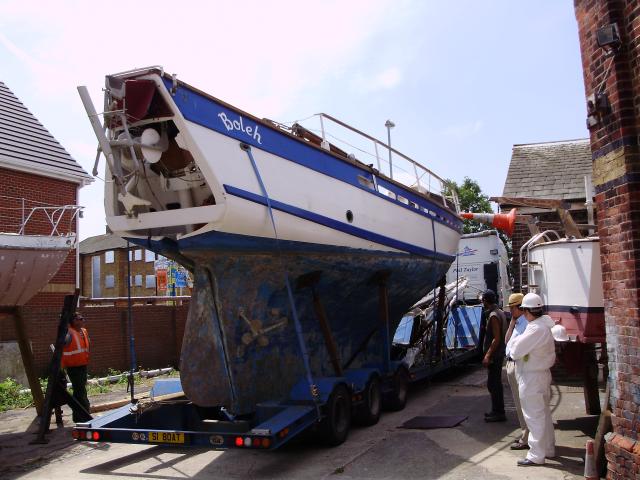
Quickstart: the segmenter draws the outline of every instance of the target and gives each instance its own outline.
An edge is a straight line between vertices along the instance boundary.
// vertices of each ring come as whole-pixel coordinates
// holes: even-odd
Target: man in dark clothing
[[[491,397],[491,411],[485,415],[485,422],[501,422],[506,420],[504,405],[504,400],[502,380],[502,368],[505,356],[505,344],[504,340],[506,331],[506,317],[504,313],[496,304],[497,300],[496,294],[491,290],[487,290],[482,294],[482,299],[486,321],[486,328],[483,347],[483,355],[482,365],[488,369],[487,387]]]

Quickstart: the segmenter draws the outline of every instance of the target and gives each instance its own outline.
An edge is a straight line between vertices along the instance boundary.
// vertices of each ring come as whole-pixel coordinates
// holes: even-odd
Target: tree
[[[482,213],[494,213],[488,196],[483,194],[480,187],[476,181],[465,176],[463,183],[459,186],[454,180],[446,180],[446,193],[449,194],[452,190],[456,192],[459,202],[461,212]],[[470,220],[464,220],[463,229],[463,234],[474,233],[495,228],[490,225]],[[499,231],[499,235],[507,250],[509,258],[512,256],[511,239],[505,234]]]
[[[463,184],[459,185],[454,180],[446,180],[447,188],[456,192],[460,205],[461,212],[484,213],[494,213],[489,201],[489,197],[483,194],[480,187],[476,181],[465,176]],[[469,220],[464,220],[463,233],[473,233],[485,230],[491,229],[492,226]]]

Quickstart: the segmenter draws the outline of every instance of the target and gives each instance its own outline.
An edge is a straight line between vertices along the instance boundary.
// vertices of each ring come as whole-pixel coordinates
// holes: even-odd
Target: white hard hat
[[[544,305],[540,296],[536,294],[532,293],[527,293],[524,297],[521,304],[521,308],[538,309],[543,307]]]
[[[560,324],[556,324],[551,328],[551,332],[553,336],[555,341],[561,342],[565,342],[570,340],[565,327],[564,326]]]

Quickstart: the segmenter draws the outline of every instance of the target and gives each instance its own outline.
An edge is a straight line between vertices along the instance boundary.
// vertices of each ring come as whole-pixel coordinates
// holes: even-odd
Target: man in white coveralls
[[[543,314],[543,301],[537,294],[530,293],[524,296],[521,306],[528,324],[524,332],[515,339],[511,345],[510,352],[511,356],[516,362],[516,375],[522,411],[529,431],[528,443],[530,448],[525,458],[517,461],[518,466],[530,466],[543,465],[546,458],[555,457],[555,444],[554,429],[549,405],[551,376],[550,369],[555,362],[555,344],[551,329],[556,324],[549,316]]]

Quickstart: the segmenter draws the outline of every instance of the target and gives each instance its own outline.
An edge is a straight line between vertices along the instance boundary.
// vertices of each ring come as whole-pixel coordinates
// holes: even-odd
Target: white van
[[[467,287],[464,291],[462,300],[469,304],[479,303],[479,298],[482,292],[488,289],[494,290],[498,296],[498,304],[506,308],[509,296],[512,292],[512,281],[507,251],[496,230],[489,230],[481,232],[463,235],[460,240],[457,257],[454,261],[446,276],[447,283],[455,281],[457,277],[466,277],[469,281]]]

